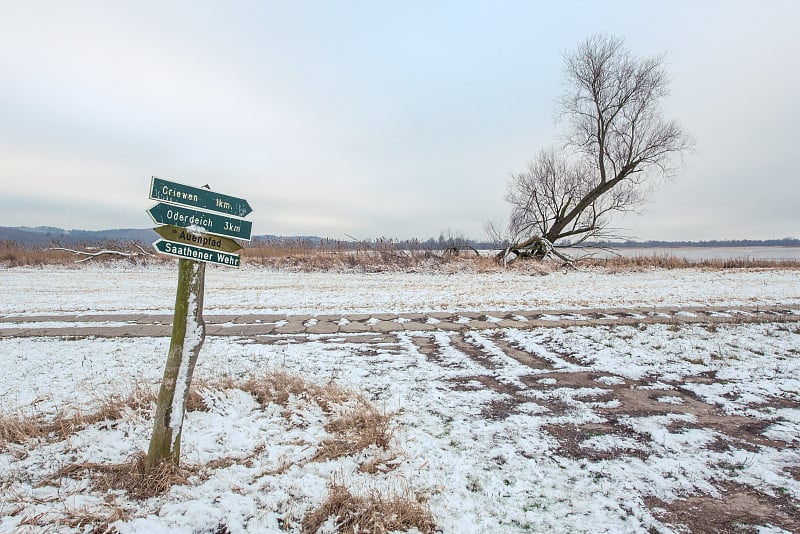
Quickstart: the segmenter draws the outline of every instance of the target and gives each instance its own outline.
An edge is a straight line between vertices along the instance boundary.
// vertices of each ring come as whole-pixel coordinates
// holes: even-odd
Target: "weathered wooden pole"
[[[205,326],[202,314],[203,306],[205,263],[184,259],[180,259],[172,334],[168,357],[158,397],[153,434],[150,443],[146,460],[146,472],[149,472],[166,460],[178,465],[180,460],[180,441],[187,397],[197,359],[205,338]]]

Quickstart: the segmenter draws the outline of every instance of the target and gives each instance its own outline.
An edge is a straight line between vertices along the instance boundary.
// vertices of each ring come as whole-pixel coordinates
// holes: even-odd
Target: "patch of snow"
[[[32,330],[50,328],[62,328],[66,329],[87,328],[101,328],[124,327],[138,324],[134,321],[89,321],[85,322],[65,321],[39,321],[35,322],[0,322],[0,329],[28,329]]]
[[[615,376],[602,376],[595,379],[595,381],[599,382],[606,385],[620,385],[625,383],[625,379],[621,377]]]
[[[683,398],[676,396],[660,396],[655,399],[656,401],[661,403],[675,405],[679,405],[684,404]]]

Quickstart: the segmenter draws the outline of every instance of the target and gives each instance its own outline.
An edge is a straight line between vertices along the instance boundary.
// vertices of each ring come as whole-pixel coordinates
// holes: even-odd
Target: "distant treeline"
[[[95,231],[83,230],[69,230],[53,227],[0,227],[0,241],[14,242],[24,246],[35,247],[86,245],[93,245],[112,242],[144,242],[149,243],[160,237],[151,229],[115,229]]]
[[[449,231],[425,240],[413,239],[380,238],[361,240],[354,237],[345,240],[324,238],[313,236],[287,236],[261,235],[255,236],[247,246],[289,245],[330,250],[357,250],[367,248],[385,249],[390,247],[403,250],[438,250],[457,249],[496,250],[505,247],[507,243],[470,239],[459,233]],[[12,242],[34,247],[81,245],[92,245],[111,242],[136,242],[148,245],[159,237],[152,229],[119,229],[95,231],[77,230],[68,230],[52,227],[0,227],[0,241]],[[585,247],[620,248],[718,247],[748,247],[769,246],[800,247],[800,239],[786,237],[782,239],[760,240],[657,241],[606,241],[581,244]]]

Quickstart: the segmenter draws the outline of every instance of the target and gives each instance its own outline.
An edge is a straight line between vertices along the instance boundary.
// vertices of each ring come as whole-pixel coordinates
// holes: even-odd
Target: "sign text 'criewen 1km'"
[[[159,239],[153,245],[159,252],[176,257],[202,262],[228,265],[234,267],[239,267],[240,263],[240,257],[235,254],[229,254],[221,251],[211,250],[184,244],[175,243]]]
[[[250,241],[252,222],[216,214],[163,203],[159,203],[147,210],[154,222],[161,224],[167,224],[185,228],[196,227],[198,232],[230,237]]]
[[[151,178],[150,199],[157,200],[194,208],[198,208],[243,218],[253,211],[247,200],[214,192],[207,189],[199,188],[173,182],[155,176]]]

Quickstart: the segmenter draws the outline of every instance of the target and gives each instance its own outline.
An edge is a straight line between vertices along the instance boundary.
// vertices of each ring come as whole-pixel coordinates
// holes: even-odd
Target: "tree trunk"
[[[153,432],[148,451],[145,470],[149,472],[166,460],[178,465],[180,454],[180,441],[186,401],[195,365],[205,337],[205,326],[202,315],[203,305],[205,264],[180,258],[172,336],[167,360],[158,398]]]
[[[623,180],[629,173],[626,165],[620,173],[611,180],[603,182],[597,186],[585,196],[579,202],[571,211],[557,221],[548,229],[547,233],[544,237],[554,244],[561,236],[565,228],[596,200],[609,191]]]

